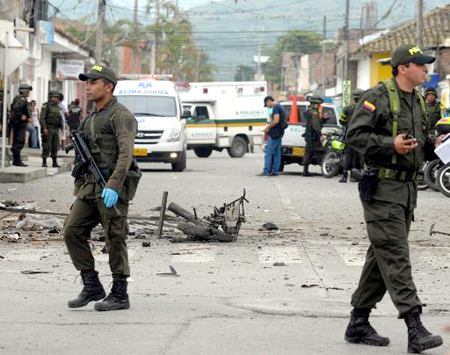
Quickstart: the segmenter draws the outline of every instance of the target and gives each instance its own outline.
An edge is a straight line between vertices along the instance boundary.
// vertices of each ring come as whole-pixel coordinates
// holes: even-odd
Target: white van
[[[178,89],[183,106],[184,116],[187,120],[188,149],[194,149],[196,156],[204,158],[210,156],[213,150],[221,151],[225,148],[231,157],[238,158],[244,156],[246,152],[253,151],[254,147],[263,144],[263,130],[267,123],[266,110],[264,106],[264,98],[267,94],[267,83],[263,81],[256,82],[214,82],[190,83]]]
[[[138,123],[138,132],[135,139],[134,154],[138,161],[171,163],[173,171],[183,171],[186,167],[186,151],[187,147],[186,120],[181,118],[182,108],[173,82],[150,79],[146,80],[118,80],[114,93],[120,103],[130,110],[136,118]]]

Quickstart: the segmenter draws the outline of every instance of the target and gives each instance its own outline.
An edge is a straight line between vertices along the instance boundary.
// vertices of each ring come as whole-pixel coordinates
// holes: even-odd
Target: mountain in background
[[[198,6],[188,11],[188,17],[193,25],[195,40],[198,46],[208,53],[211,61],[218,68],[214,76],[217,81],[233,80],[237,65],[244,65],[257,66],[253,62],[253,56],[257,56],[260,48],[263,54],[267,48],[273,45],[279,37],[291,30],[302,30],[316,32],[323,35],[323,16],[327,15],[327,38],[333,38],[337,29],[344,26],[345,12],[345,0],[279,0],[275,2],[271,0],[237,0],[226,0],[222,1],[212,1],[202,6]],[[391,27],[412,19],[416,15],[415,1],[407,0],[381,0],[372,2],[376,3],[377,13],[372,22],[376,24],[376,28],[382,29]],[[350,28],[361,28],[361,13],[366,1],[358,1],[350,0]],[[424,13],[444,4],[442,0],[426,0],[424,4]]]
[[[279,0],[275,2],[271,0],[205,0],[205,4],[184,11],[193,25],[195,42],[201,50],[209,55],[210,61],[218,68],[214,76],[217,81],[233,80],[237,65],[257,66],[253,62],[253,56],[257,56],[260,50],[263,55],[269,47],[276,43],[277,38],[292,30],[304,30],[323,34],[323,16],[327,15],[327,38],[333,38],[337,29],[343,28],[345,15],[345,0]],[[376,5],[377,10],[370,23],[376,24],[376,28],[383,29],[395,26],[414,18],[416,11],[416,1],[408,0],[372,0]],[[95,21],[97,10],[97,1],[87,0],[65,0],[60,7],[61,12],[60,16],[75,19],[83,17]],[[116,21],[121,18],[133,20],[133,5],[127,3],[108,0],[107,15],[108,21]],[[367,1],[350,0],[350,28],[361,28],[363,8]],[[424,14],[439,6],[443,6],[450,1],[438,0],[425,0],[424,5]],[[139,0],[140,8],[138,12],[139,21],[148,24],[152,22],[152,17],[146,14],[143,7],[147,0]]]

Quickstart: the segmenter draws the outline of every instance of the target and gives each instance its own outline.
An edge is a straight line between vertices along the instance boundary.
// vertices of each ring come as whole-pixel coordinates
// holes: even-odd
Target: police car
[[[130,80],[118,80],[114,93],[120,103],[129,109],[137,119],[138,125],[138,132],[135,139],[134,154],[138,161],[171,163],[173,171],[183,171],[186,167],[186,150],[187,146],[186,127],[186,120],[181,117],[182,111],[179,99],[173,82],[166,80],[158,80],[153,77],[148,79]]]

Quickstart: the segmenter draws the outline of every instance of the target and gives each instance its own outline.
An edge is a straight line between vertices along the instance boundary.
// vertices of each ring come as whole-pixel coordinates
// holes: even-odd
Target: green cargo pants
[[[370,203],[363,203],[368,235],[371,244],[367,252],[365,263],[358,286],[352,297],[351,303],[355,308],[366,309],[372,309],[383,297],[387,290],[394,304],[398,310],[400,318],[411,309],[417,306],[421,307],[421,303],[417,295],[417,291],[412,278],[412,274],[408,241],[408,235],[413,216],[413,211],[402,205],[390,202],[374,201]]]
[[[85,199],[77,198],[73,204],[69,215],[65,222],[64,229],[64,238],[72,261],[76,269],[80,271],[95,270],[95,262],[88,241],[90,237],[92,229],[99,223],[104,227],[106,247],[109,254],[109,262],[111,271],[114,279],[121,280],[126,280],[130,275],[126,239],[127,231],[126,218],[128,210],[128,204],[119,200],[116,206],[122,215],[119,216],[114,208],[107,209],[101,199]]]
[[[58,151],[60,146],[60,142],[59,133],[60,128],[59,128],[55,126],[48,126],[48,137],[43,134],[42,135],[42,158],[46,158],[51,154],[52,159],[53,158],[57,158]]]

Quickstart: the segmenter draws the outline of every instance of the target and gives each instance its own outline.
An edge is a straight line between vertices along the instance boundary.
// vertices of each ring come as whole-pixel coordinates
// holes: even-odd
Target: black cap
[[[271,96],[266,96],[264,99],[264,107],[267,107],[267,102],[270,101],[275,101],[273,97]]]
[[[401,64],[405,64],[411,62],[418,64],[430,64],[435,61],[435,57],[431,56],[427,56],[423,54],[423,52],[419,46],[414,44],[407,44],[396,48],[392,54],[391,59],[391,66],[394,68]]]
[[[98,79],[102,78],[106,79],[115,85],[117,84],[117,79],[115,74],[113,70],[106,66],[100,65],[95,65],[85,74],[79,74],[79,79],[82,81],[86,81],[89,79]]]

